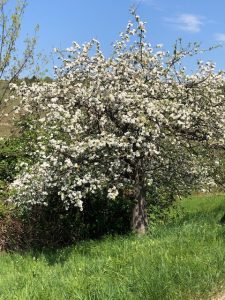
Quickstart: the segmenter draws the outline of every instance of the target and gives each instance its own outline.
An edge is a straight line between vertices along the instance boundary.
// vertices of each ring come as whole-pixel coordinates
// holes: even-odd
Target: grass
[[[183,299],[211,299],[209,295],[214,291],[218,291],[225,280],[225,228],[219,224],[219,220],[225,211],[225,196],[221,195],[215,196],[194,196],[182,201],[183,212],[181,216],[164,225],[154,226],[148,236],[140,237],[129,236],[125,237],[109,237],[99,241],[82,242],[77,245],[53,252],[49,251],[39,253],[35,252],[17,253],[3,253],[0,257],[0,299],[38,300],[77,299],[83,300],[90,299],[102,300],[115,299],[121,300],[140,299],[170,300]]]

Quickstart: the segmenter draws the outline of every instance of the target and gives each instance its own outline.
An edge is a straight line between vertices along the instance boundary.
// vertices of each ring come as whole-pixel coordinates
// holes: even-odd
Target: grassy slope
[[[10,115],[3,117],[5,118],[0,118],[0,138],[3,137],[7,137],[11,135],[13,126],[13,113],[12,111],[14,106],[18,104],[18,100],[13,100],[15,101],[9,100],[11,101],[7,102],[6,107],[5,105],[1,105],[2,97],[3,92],[5,91],[5,87],[7,86],[7,82],[3,80],[0,80],[0,111],[1,109],[4,113],[8,113]],[[5,97],[6,98],[8,98],[9,94],[9,92],[6,92]]]
[[[176,299],[207,299],[207,295],[220,287],[225,280],[225,228],[217,223],[225,210],[225,196],[216,196],[192,197],[182,202],[185,211],[182,217],[173,221],[168,224],[155,227],[150,235],[142,238],[128,237],[109,238],[101,241],[84,242],[78,245],[55,252],[12,254],[1,254],[0,259],[0,299],[19,299],[24,300],[37,299],[45,300],[56,299],[100,299],[104,300],[113,299],[124,300],[135,299],[153,299],[157,300]]]

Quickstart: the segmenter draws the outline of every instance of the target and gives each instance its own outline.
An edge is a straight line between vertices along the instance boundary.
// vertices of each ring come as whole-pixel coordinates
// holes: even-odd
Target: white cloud
[[[182,31],[187,31],[192,33],[196,33],[200,31],[202,26],[204,25],[204,21],[203,23],[204,18],[202,16],[198,16],[193,14],[188,14],[184,13],[177,16],[172,19],[173,18],[167,18],[166,21],[170,23],[177,29],[184,30]]]
[[[217,41],[220,42],[225,42],[225,33],[216,33],[214,36]]]

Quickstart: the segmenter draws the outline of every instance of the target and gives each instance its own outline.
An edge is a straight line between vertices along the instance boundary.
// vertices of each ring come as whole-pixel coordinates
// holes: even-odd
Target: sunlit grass
[[[105,299],[157,299],[207,299],[212,292],[218,290],[225,279],[225,229],[218,223],[225,210],[225,195],[215,196],[193,197],[182,201],[184,212],[181,216],[165,225],[154,226],[148,236],[139,238],[132,236],[113,238],[109,237],[100,241],[83,242],[71,247],[53,252],[13,254],[1,254],[0,259],[0,299],[19,299],[23,300],[38,299],[44,300],[57,299]]]

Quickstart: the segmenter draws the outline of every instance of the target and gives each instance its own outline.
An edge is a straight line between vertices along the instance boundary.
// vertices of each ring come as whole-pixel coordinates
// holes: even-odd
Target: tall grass
[[[151,232],[146,237],[109,237],[99,241],[82,242],[77,245],[53,252],[47,251],[40,253],[30,252],[19,254],[3,253],[0,257],[0,299],[18,299],[25,300],[36,299],[40,300],[75,299],[85,300],[90,299],[103,300],[114,299],[123,300],[136,299],[170,300],[183,299],[211,299],[209,295],[220,288],[225,280],[225,228],[219,224],[219,220],[225,211],[225,195],[216,196],[192,197],[182,201],[183,212],[181,216],[163,225],[152,226]]]

